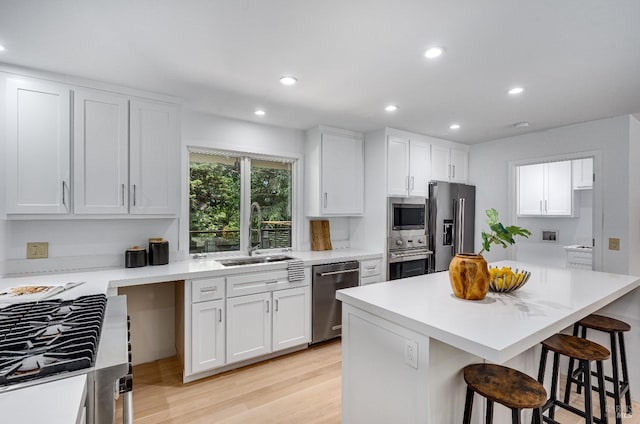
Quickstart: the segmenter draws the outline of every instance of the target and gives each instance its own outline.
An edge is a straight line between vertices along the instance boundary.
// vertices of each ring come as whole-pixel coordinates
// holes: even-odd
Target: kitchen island
[[[637,277],[575,269],[555,269],[503,260],[494,265],[530,270],[533,275],[525,286],[510,294],[489,293],[483,301],[464,301],[453,296],[449,283],[447,272],[443,272],[339,291],[336,297],[343,302],[343,398],[342,423],[384,423],[388,422],[431,423],[462,422],[465,387],[461,370],[467,364],[486,361],[511,366],[535,376],[537,372],[537,347],[542,340],[568,327],[583,317],[599,310],[639,287],[640,281]],[[479,401],[474,409],[475,422],[479,422],[481,409]],[[499,410],[495,423],[502,422]],[[629,351],[629,356],[634,357],[638,352]]]

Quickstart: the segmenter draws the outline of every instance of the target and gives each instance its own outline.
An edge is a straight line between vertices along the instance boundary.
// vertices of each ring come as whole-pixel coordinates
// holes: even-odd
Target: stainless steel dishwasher
[[[313,274],[312,283],[312,339],[311,343],[315,343],[330,339],[341,335],[342,321],[342,314],[341,303],[336,298],[336,290],[357,286],[359,283],[359,261],[344,262],[313,266],[312,269]]]

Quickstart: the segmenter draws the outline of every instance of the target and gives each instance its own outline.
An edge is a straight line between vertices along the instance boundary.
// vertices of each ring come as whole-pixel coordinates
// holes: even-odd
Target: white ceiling
[[[388,126],[470,144],[507,136],[606,117],[640,112],[640,1],[636,0],[271,0],[118,0],[98,1],[76,0],[0,0],[0,43],[8,49],[0,55],[1,62],[73,75],[178,96],[195,108],[224,116],[304,130],[320,123],[364,132]],[[423,58],[426,47],[443,44],[447,52],[436,61]],[[281,86],[277,79],[284,74],[296,75],[300,83],[292,87]],[[521,84],[527,91],[516,99],[506,94],[507,88]],[[514,129],[511,124],[525,120],[532,124],[528,129]],[[391,102],[400,108],[391,115],[382,109]],[[458,132],[447,129],[454,120],[463,126]],[[259,118],[252,113],[257,108],[265,108],[267,115]]]

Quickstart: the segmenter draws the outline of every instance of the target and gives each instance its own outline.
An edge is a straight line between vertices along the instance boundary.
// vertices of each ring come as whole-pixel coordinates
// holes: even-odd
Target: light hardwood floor
[[[180,365],[176,357],[134,367],[134,412],[136,424],[169,423],[183,424],[210,423],[230,424],[234,423],[287,424],[329,424],[340,423],[341,397],[341,346],[339,340],[314,346],[309,349],[187,384],[182,384]],[[577,424],[585,421],[565,411],[557,411],[556,418],[561,424]],[[634,403],[634,418],[624,418],[623,424],[640,424],[640,403]],[[570,404],[582,408],[582,396],[574,393]],[[121,406],[119,400],[117,422],[121,422]],[[598,405],[595,397],[593,405]]]

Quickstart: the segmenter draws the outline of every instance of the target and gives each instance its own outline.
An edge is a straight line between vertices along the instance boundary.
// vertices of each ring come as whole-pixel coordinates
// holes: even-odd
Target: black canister
[[[147,254],[146,250],[142,247],[138,246],[134,246],[134,247],[127,249],[125,253],[125,267],[128,268],[142,267],[147,265]]]
[[[169,260],[169,242],[161,238],[153,238],[149,240],[149,265],[163,265],[168,264]]]

